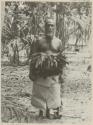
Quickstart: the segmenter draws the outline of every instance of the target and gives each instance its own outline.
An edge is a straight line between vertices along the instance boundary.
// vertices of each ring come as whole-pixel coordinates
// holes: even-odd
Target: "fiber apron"
[[[50,76],[52,77],[43,78],[39,78],[34,81],[33,86],[32,95],[31,104],[37,108],[41,109],[42,110],[46,110],[47,106],[49,108],[56,108],[61,106],[61,99],[60,94],[61,96],[60,91],[60,89],[59,76]]]

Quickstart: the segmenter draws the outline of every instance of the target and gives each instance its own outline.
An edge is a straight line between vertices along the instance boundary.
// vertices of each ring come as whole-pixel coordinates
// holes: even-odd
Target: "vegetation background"
[[[1,63],[2,69],[1,78],[2,82],[1,87],[2,93],[1,91],[2,97],[2,121],[5,122],[62,122],[83,122],[90,121],[90,112],[88,108],[91,100],[91,82],[90,78],[91,68],[91,57],[92,59],[90,48],[91,44],[91,40],[92,14],[92,2],[25,2],[27,1],[21,2],[10,2],[6,1],[8,2],[3,3],[3,8],[4,12],[2,16],[2,23],[1,46]],[[65,50],[65,54],[69,62],[69,66],[64,69],[62,88],[63,108],[63,119],[54,121],[44,120],[39,120],[37,116],[38,111],[32,107],[30,103],[31,99],[32,81],[30,81],[28,77],[29,71],[29,65],[28,67],[30,56],[30,52],[32,43],[40,36],[44,35],[44,22],[47,17],[51,17],[55,20],[56,24],[56,28],[55,32],[56,36],[60,38],[62,42],[63,48]]]

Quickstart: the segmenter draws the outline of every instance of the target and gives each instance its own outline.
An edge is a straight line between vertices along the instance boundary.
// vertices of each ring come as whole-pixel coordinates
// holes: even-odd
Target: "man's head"
[[[49,18],[47,20],[46,18],[45,25],[45,32],[46,36],[51,37],[49,38],[53,38],[55,29],[55,23],[53,19]]]

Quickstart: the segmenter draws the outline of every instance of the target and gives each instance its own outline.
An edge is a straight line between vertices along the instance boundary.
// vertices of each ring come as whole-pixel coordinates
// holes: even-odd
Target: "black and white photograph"
[[[47,123],[74,124],[84,124],[91,125],[92,117],[92,79],[91,81],[92,73],[92,1],[67,1],[60,2],[51,0],[49,1],[11,1],[5,0],[7,1],[1,1],[1,123]]]

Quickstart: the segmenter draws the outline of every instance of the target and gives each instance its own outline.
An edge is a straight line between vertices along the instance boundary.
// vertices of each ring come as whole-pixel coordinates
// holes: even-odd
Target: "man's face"
[[[47,23],[45,27],[45,31],[47,36],[53,37],[54,35],[54,30],[55,28],[53,23]]]

